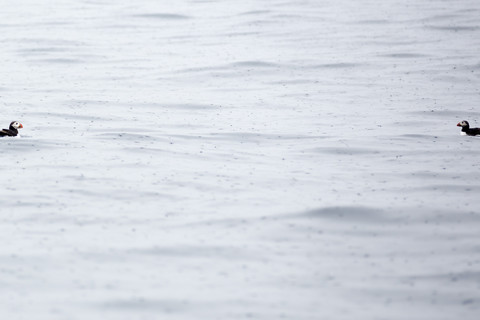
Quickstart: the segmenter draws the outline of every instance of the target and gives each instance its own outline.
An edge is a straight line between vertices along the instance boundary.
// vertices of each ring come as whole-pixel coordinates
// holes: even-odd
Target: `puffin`
[[[0,137],[9,136],[17,136],[18,134],[18,130],[19,128],[23,128],[23,125],[17,121],[12,121],[10,124],[9,129],[4,129],[0,130]]]
[[[480,135],[480,128],[470,128],[469,125],[468,121],[463,120],[456,125],[463,128],[462,129],[461,131],[467,135],[473,136],[478,135]]]

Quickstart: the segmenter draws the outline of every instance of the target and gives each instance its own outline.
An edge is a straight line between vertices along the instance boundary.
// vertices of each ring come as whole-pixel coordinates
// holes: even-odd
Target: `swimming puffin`
[[[23,125],[20,123],[16,121],[14,121],[10,123],[9,129],[4,129],[0,130],[0,137],[9,136],[17,136],[19,127],[20,128],[23,128]]]
[[[480,128],[470,128],[469,125],[468,121],[463,120],[456,125],[463,128],[462,129],[461,131],[465,133],[467,135],[473,136],[478,135],[480,135]]]

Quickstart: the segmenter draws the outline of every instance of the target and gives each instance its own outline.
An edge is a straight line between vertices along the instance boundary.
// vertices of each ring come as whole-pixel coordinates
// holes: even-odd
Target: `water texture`
[[[9,319],[477,319],[480,310],[480,162],[480,137],[461,136],[456,123],[463,120],[480,127],[480,2],[472,0],[304,1],[283,0],[263,1],[63,1],[44,2],[25,0],[4,6],[0,12],[1,70],[0,92],[1,124],[4,128],[14,119],[24,124],[20,138],[0,138],[2,184],[0,226],[0,316]]]

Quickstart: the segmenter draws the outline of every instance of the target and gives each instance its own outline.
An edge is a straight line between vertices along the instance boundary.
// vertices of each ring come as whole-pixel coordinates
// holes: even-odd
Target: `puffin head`
[[[464,121],[462,121],[457,124],[457,126],[462,127],[464,127],[469,128],[469,124],[468,121],[462,120]]]
[[[10,127],[16,129],[23,128],[23,125],[17,121],[13,121],[12,123],[11,121]]]

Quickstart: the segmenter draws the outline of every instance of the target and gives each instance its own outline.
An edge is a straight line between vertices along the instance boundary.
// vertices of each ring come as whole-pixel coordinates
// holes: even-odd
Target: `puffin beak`
[[[19,128],[23,128],[23,125],[21,124],[20,123]]]
[[[459,124],[458,122],[457,126],[461,126],[460,122]]]

